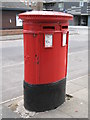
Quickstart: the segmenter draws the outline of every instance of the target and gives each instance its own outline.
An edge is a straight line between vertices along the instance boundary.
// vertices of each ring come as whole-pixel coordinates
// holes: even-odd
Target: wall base
[[[65,92],[66,82],[66,78],[65,78],[61,80],[60,81],[48,84],[35,85],[31,85],[27,83],[24,80],[24,107],[28,110],[32,111],[41,112],[48,110],[54,109],[56,108],[65,102]]]

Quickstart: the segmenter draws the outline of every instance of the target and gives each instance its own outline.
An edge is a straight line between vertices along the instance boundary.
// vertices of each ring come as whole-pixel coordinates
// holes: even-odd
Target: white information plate
[[[53,35],[51,34],[45,34],[45,47],[52,47],[53,45]]]
[[[66,44],[67,34],[65,32],[63,35],[63,39],[62,46],[66,46]]]

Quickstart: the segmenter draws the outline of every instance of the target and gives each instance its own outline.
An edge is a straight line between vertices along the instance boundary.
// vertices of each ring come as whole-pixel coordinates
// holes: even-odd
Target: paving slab
[[[73,94],[73,93],[78,91],[79,90],[83,89],[83,87],[79,85],[75,84],[71,82],[67,82],[66,85],[66,93],[69,94]]]
[[[36,113],[36,115],[31,118],[73,118],[71,116],[66,114],[61,111],[59,111],[55,109],[56,110],[51,110],[46,112]]]
[[[22,95],[21,97],[15,100],[5,103],[5,107],[6,106],[10,109],[15,113],[16,113],[22,118],[30,118],[36,114],[36,112],[29,111],[24,108],[24,104],[23,97]]]
[[[88,103],[87,103],[82,100],[80,100],[76,98],[72,98],[71,100],[64,103],[64,104],[57,108],[57,110],[62,111],[62,112],[71,116],[73,117],[71,118],[88,118]]]
[[[83,89],[82,89],[74,93],[73,92],[73,96],[82,100],[88,103],[88,90],[89,89],[85,88]]]
[[[71,82],[78,85],[83,87],[88,88],[88,75],[86,75],[80,78],[74,79],[71,81]]]
[[[7,107],[3,105],[2,108],[2,118],[20,118],[20,116],[16,113],[12,111],[12,110]]]

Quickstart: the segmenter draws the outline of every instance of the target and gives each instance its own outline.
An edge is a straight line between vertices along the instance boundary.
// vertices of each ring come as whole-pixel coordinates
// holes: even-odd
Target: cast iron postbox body
[[[58,12],[36,11],[31,11],[33,12],[28,12],[20,14],[19,17],[23,20],[24,48],[24,70],[25,68],[24,75],[24,105],[26,109],[33,111],[43,111],[53,109],[57,107],[62,104],[65,100],[65,88],[66,84],[67,66],[68,44],[69,31],[68,30],[68,20],[72,20],[72,15],[67,14]]]

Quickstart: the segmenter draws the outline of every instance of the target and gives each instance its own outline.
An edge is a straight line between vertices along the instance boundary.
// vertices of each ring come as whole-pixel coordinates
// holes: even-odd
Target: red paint
[[[66,77],[67,73],[67,63],[68,45],[68,35],[69,37],[68,30],[68,20],[72,20],[72,15],[67,14],[63,13],[55,12],[48,12],[42,11],[44,12],[38,11],[31,11],[33,12],[28,12],[20,14],[19,16],[22,20],[23,18],[23,22],[24,46],[24,65],[25,73],[24,78],[27,83],[32,84],[46,84],[50,83],[55,82],[62,79]],[[52,34],[53,36],[53,46],[49,48],[45,48],[45,34]],[[62,46],[63,33],[67,33],[67,42],[66,46]]]

